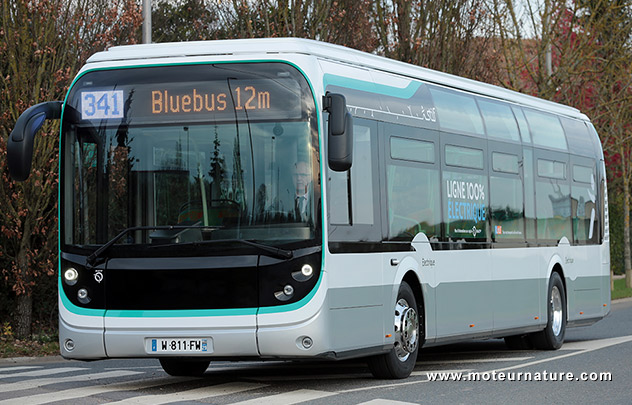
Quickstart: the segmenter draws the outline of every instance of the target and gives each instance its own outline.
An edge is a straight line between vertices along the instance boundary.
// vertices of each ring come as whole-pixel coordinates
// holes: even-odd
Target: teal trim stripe
[[[65,294],[61,285],[62,281],[60,276],[58,284],[59,296],[61,300],[63,306],[69,311],[77,315],[91,316],[98,317],[103,317],[106,311],[102,309],[92,309],[79,307],[73,304],[68,298]]]
[[[394,87],[386,85],[345,77],[329,74],[325,74],[323,77],[323,81],[325,89],[330,85],[332,85],[357,90],[405,99],[411,98],[416,93],[420,87],[422,83],[413,80],[404,88]]]
[[[321,270],[321,274],[317,283],[307,296],[300,300],[294,303],[285,305],[268,307],[263,307],[259,308],[258,314],[270,314],[274,313],[287,312],[299,309],[308,303],[314,296],[319,289],[323,276],[324,271]]]

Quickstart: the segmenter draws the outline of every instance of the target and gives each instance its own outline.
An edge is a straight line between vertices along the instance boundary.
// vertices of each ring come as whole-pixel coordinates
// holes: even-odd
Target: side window
[[[598,235],[599,231],[597,227],[597,190],[594,163],[591,167],[586,165],[572,164],[572,171],[571,196],[571,206],[574,242],[582,244],[594,244],[598,243]]]
[[[389,140],[390,156],[386,166],[388,235],[388,239],[394,241],[411,241],[417,233],[425,233],[430,240],[439,240],[441,225],[441,215],[439,185],[439,173],[438,168],[435,164],[435,143],[427,141],[390,136]]]
[[[536,182],[536,200],[537,234],[538,239],[545,240],[552,240],[559,241],[564,235],[571,241],[571,207],[570,188],[567,174],[568,164],[562,161],[553,159],[538,158],[536,167],[538,178]]]
[[[541,146],[547,148],[554,148],[564,150],[568,150],[565,134],[561,124],[559,118],[555,115],[529,109],[523,109],[524,113],[529,125],[534,145]]]
[[[525,207],[526,237],[528,241],[534,241],[536,238],[536,222],[535,199],[535,186],[533,149],[523,148],[523,163]]]
[[[529,128],[523,112],[521,108],[513,105],[511,107],[519,127],[522,140],[523,143],[531,144],[531,137]]]
[[[442,177],[444,204],[444,216],[446,237],[451,241],[469,240],[474,241],[485,241],[487,237],[487,217],[489,193],[487,187],[487,176],[484,170],[484,150],[473,147],[445,145],[444,152],[446,166],[443,171]]]
[[[509,105],[491,101],[479,97],[477,100],[483,118],[485,123],[487,134],[489,137],[518,142],[520,142],[520,136],[516,119],[515,118]]]
[[[495,241],[510,240],[514,241],[519,240],[524,240],[523,190],[522,181],[520,177],[519,157],[517,155],[497,152],[492,152],[492,171],[490,177],[490,206],[492,226],[492,234]]]
[[[454,91],[435,86],[428,86],[436,108],[440,126],[441,129],[451,132],[457,131],[457,132],[484,136],[485,134],[483,122],[474,97],[468,94]]]
[[[377,126],[375,122],[354,117],[354,134],[353,161],[351,169],[345,172],[335,172],[328,169],[329,222],[332,226],[331,241],[353,241],[357,242],[372,241],[379,241],[381,237],[380,227],[376,224],[378,200],[377,171],[377,153],[376,144]]]

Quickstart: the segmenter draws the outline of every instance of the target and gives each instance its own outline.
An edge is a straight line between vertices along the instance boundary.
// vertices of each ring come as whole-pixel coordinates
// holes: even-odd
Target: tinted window
[[[579,165],[573,165],[573,181],[591,184],[594,186],[595,181],[594,172],[593,168]]]
[[[523,195],[522,182],[519,178],[497,177],[492,176],[490,180],[491,196],[490,204],[492,225],[492,232],[496,240],[511,239],[524,239]]]
[[[435,157],[434,143],[430,142],[416,140],[397,137],[390,137],[391,158],[396,159],[415,161],[419,162],[434,163]]]
[[[474,97],[469,95],[443,89],[436,87],[430,87],[430,91],[434,100],[441,129],[475,134],[484,135],[484,126],[477,106]]]
[[[566,164],[562,162],[542,159],[538,159],[538,176],[556,179],[562,179],[562,180],[566,178]]]
[[[594,147],[591,134],[588,131],[588,129],[583,121],[575,120],[563,117],[560,118],[560,119],[568,139],[568,143],[569,151],[576,154],[590,157],[595,156]]]
[[[564,132],[558,118],[554,115],[533,110],[525,109],[524,113],[529,124],[531,134],[533,139],[533,143],[540,146],[567,150],[567,144]]]
[[[523,170],[524,178],[525,212],[526,230],[526,235],[527,239],[535,239],[536,235],[535,230],[535,223],[536,219],[535,210],[535,186],[533,156],[533,151],[530,149],[523,149],[523,158],[524,166]]]
[[[350,172],[339,172],[329,171],[330,187],[330,220],[332,224],[372,225],[374,221],[374,206],[372,173],[374,164],[371,151],[371,127],[354,124],[353,164]],[[349,215],[349,188],[351,192],[351,219]]]
[[[507,173],[518,174],[519,172],[519,163],[518,156],[514,155],[497,152],[492,152],[492,167],[494,171]]]
[[[439,174],[437,169],[395,165],[387,165],[388,234],[390,240],[412,240],[417,233],[424,232],[429,239],[438,238],[440,234],[441,215],[439,185]]]
[[[598,239],[597,219],[597,212],[596,208],[597,202],[597,193],[594,168],[578,165],[573,165],[573,182],[571,188],[571,205],[574,241],[577,243],[585,243],[590,242],[597,243]]]
[[[511,109],[508,105],[490,101],[483,99],[477,99],[479,106],[486,127],[487,135],[491,137],[520,142],[520,137],[517,124]]]
[[[531,139],[530,132],[528,125],[523,112],[521,108],[515,106],[511,106],[520,130],[521,137],[523,142],[527,143],[531,143]]]
[[[556,181],[537,181],[536,186],[537,237],[539,239],[558,240],[565,235],[570,241],[571,235],[571,208],[570,189],[569,185]]]
[[[483,151],[479,149],[470,148],[452,145],[445,145],[445,161],[447,165],[478,169],[484,169],[484,158]]]

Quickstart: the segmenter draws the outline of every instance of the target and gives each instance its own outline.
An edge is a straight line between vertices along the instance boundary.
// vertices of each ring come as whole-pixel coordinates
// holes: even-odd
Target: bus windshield
[[[117,240],[118,249],[160,244],[184,246],[208,241],[249,240],[276,246],[298,246],[317,243],[319,194],[317,130],[313,97],[305,80],[295,68],[282,63],[251,63],[138,68],[89,72],[77,81],[69,94],[62,119],[62,205],[65,219],[62,228],[64,247],[95,250],[127,228],[146,227],[129,233]],[[203,243],[212,250],[213,243]]]

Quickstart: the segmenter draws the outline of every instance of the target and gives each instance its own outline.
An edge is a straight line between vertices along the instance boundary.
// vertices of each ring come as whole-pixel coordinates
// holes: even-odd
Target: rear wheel
[[[536,333],[532,336],[533,343],[536,348],[546,350],[555,350],[560,348],[564,341],[567,315],[565,289],[560,275],[555,271],[551,276],[549,283],[547,306],[548,319],[546,327],[543,331]]]
[[[161,358],[160,363],[164,371],[171,376],[202,376],[210,364],[210,360],[193,360],[173,358]]]
[[[420,327],[420,315],[421,309],[417,305],[415,297],[411,288],[405,281],[400,286],[394,310],[394,334],[395,340],[394,347],[387,353],[369,358],[368,363],[370,369],[374,377],[386,379],[399,379],[408,377],[411,373],[415,365],[418,353],[423,327]]]

